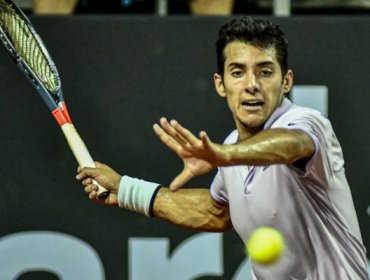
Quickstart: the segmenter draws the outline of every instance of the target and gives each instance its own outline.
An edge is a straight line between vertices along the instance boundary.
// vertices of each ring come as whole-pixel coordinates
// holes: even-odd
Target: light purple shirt
[[[315,153],[309,161],[300,169],[292,165],[279,164],[262,166],[250,166],[248,171],[246,166],[240,166],[220,167],[211,187],[212,197],[219,202],[229,205],[231,218],[234,228],[245,243],[252,231],[258,227],[269,226],[277,229],[284,235],[286,248],[285,252],[280,260],[269,266],[260,266],[252,261],[252,268],[255,279],[278,280],[302,279],[313,280],[345,280],[349,279],[368,280],[367,267],[365,249],[363,245],[356,213],[354,207],[350,189],[345,176],[344,163],[342,150],[329,121],[322,116],[318,111],[292,104],[289,100],[285,99],[282,104],[272,115],[266,123],[264,129],[277,128],[299,129],[308,132],[315,144]],[[237,142],[239,136],[237,131],[233,131],[224,142],[230,144]]]

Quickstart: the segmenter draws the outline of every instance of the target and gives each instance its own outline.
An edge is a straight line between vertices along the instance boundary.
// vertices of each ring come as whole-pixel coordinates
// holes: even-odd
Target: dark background
[[[175,16],[166,18],[133,16],[115,16],[30,17],[46,43],[59,69],[69,110],[77,128],[95,159],[107,163],[121,173],[167,185],[182,168],[181,161],[156,139],[151,127],[162,116],[177,119],[194,132],[205,129],[216,142],[221,142],[234,125],[225,102],[215,93],[212,76],[216,69],[214,44],[218,29],[229,18],[217,17],[187,17]],[[0,139],[1,154],[0,171],[2,182],[0,201],[0,236],[22,231],[35,230],[59,231],[81,238],[93,246],[102,259],[107,279],[125,279],[128,265],[123,261],[127,255],[127,238],[132,237],[170,237],[172,249],[195,232],[150,219],[134,213],[97,204],[88,200],[80,185],[75,179],[77,164],[65,141],[62,133],[39,96],[13,63],[4,48],[0,48],[0,109],[3,128]],[[296,16],[289,18],[271,18],[286,30],[290,46],[290,66],[295,71],[295,85],[326,85],[329,90],[329,117],[343,147],[347,172],[366,247],[370,249],[369,216],[365,213],[370,201],[368,160],[370,156],[369,95],[369,72],[370,18],[365,16],[305,17]],[[216,279],[229,279],[244,257],[243,245],[234,232],[224,235],[225,275]],[[209,187],[213,174],[192,181],[189,187]]]

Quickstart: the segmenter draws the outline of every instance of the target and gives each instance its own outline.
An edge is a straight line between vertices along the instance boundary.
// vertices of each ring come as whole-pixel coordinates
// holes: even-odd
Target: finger
[[[185,171],[187,170],[184,170],[176,177],[174,179],[171,183],[169,187],[171,191],[175,191],[179,189],[184,186],[184,184],[188,182],[188,181],[194,177],[188,172]]]
[[[80,172],[80,173],[76,175],[76,179],[79,180],[85,179],[87,177],[95,178],[98,174],[97,168],[84,167]]]
[[[181,145],[183,146],[187,144],[186,138],[185,140],[170,123],[165,118],[161,118],[160,121],[160,123],[162,127],[166,132],[169,135],[176,141]]]
[[[93,180],[92,179],[88,177],[89,178],[85,178],[82,182],[82,185],[87,186],[91,185],[93,182]]]
[[[209,148],[212,143],[210,139],[205,131],[201,131],[199,135],[200,138],[204,146],[204,147]]]
[[[176,134],[182,136],[180,137],[186,141],[184,142],[187,142],[194,146],[195,145],[199,144],[199,139],[191,132],[187,129],[180,125],[176,120],[172,120],[170,124],[176,132]]]
[[[86,178],[87,176],[87,175],[83,173],[78,173],[80,174],[77,174],[75,178],[78,180],[82,180]]]
[[[176,139],[176,140],[165,131],[162,127],[157,124],[154,124],[153,127],[154,130],[157,135],[164,144],[176,153],[181,157],[187,157],[191,155],[184,149],[183,148],[185,144],[181,143],[179,143],[179,141],[184,142],[184,140]]]
[[[98,187],[97,185],[93,184],[88,184],[90,185],[86,185],[84,188],[84,190],[86,193],[95,192],[93,191],[97,192],[99,188]]]
[[[95,191],[93,191],[89,193],[89,199],[93,200],[97,200],[98,198],[97,192]]]
[[[177,142],[164,131],[158,124],[154,124],[153,127],[153,129],[156,134],[165,145],[174,151],[177,152],[177,150],[180,146]]]

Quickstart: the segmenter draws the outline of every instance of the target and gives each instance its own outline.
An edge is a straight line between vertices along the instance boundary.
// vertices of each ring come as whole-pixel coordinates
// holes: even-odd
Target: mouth
[[[254,110],[261,109],[264,104],[264,102],[262,101],[256,100],[252,100],[250,101],[243,101],[242,103],[242,107],[247,110]]]

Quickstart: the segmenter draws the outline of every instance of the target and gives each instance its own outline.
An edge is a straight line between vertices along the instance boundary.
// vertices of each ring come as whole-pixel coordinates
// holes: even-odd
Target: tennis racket
[[[56,67],[52,59],[42,41],[27,17],[11,0],[0,0],[0,39],[11,56],[22,71],[36,89],[52,113],[57,122],[60,126],[75,157],[78,163],[82,167],[95,167],[94,162],[85,145],[75,128],[69,115],[66,104],[63,97],[60,78]],[[99,186],[98,193],[98,199],[105,199],[110,193],[95,181],[93,183]]]

